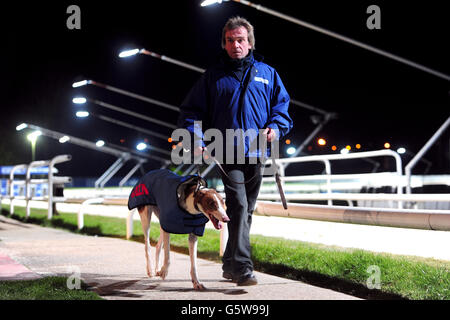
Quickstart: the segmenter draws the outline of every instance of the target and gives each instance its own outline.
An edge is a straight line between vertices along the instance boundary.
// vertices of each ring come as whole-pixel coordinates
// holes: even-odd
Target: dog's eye
[[[208,206],[213,208],[216,207],[216,202],[214,200],[210,200],[209,202],[208,200]]]

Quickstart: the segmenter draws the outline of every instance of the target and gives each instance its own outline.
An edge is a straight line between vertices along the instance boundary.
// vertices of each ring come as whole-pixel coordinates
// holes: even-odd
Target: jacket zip
[[[251,80],[252,79],[248,79],[247,84],[246,81],[249,72],[251,76],[251,71],[254,65],[254,61],[247,69],[242,78],[242,80],[240,80],[240,84],[239,91],[240,89],[239,102],[239,108],[238,112],[239,118],[239,122],[242,129],[244,128],[243,119],[244,101],[244,97],[249,84]],[[234,72],[233,71],[234,77],[238,78]]]

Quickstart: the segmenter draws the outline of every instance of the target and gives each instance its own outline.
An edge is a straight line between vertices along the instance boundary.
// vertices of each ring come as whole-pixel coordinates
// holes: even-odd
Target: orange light
[[[285,142],[286,144],[290,144],[291,142],[291,140],[290,139],[286,139]]]
[[[355,148],[356,146],[356,149],[361,149],[361,145],[360,144],[356,144]]]
[[[351,150],[351,146],[349,145],[348,144],[345,148],[348,150]]]
[[[169,144],[170,143],[173,141],[171,137],[169,137],[168,140]]]
[[[384,144],[384,148],[389,149],[391,146],[389,142],[387,142]]]
[[[322,138],[319,138],[317,142],[320,146],[325,146],[326,144],[326,140]]]
[[[175,149],[176,147],[176,145],[172,145],[172,149]]]
[[[334,145],[330,148],[334,151],[338,150],[336,149],[338,148]]]

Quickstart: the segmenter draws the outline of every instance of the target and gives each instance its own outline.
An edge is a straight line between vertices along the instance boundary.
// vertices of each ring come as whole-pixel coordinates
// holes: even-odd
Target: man
[[[245,18],[233,17],[228,20],[223,29],[222,36],[222,54],[218,63],[206,71],[193,87],[182,104],[178,125],[189,130],[196,137],[194,150],[195,156],[205,151],[203,140],[203,130],[210,128],[218,129],[227,138],[226,132],[231,129],[245,133],[251,131],[262,134],[268,143],[280,138],[288,133],[292,127],[292,121],[288,113],[289,97],[279,76],[273,68],[262,62],[262,57],[254,53],[255,43],[253,27]],[[230,219],[228,225],[229,237],[223,259],[223,277],[237,282],[238,285],[256,285],[257,280],[253,273],[249,236],[253,213],[262,179],[261,168],[261,159],[267,155],[267,150],[255,148],[255,136],[238,134],[224,141],[224,149],[226,160],[222,167],[225,172],[220,171],[225,188],[227,213]],[[243,158],[238,151],[243,149]],[[258,164],[255,159],[260,159]],[[201,121],[201,127],[197,124]]]

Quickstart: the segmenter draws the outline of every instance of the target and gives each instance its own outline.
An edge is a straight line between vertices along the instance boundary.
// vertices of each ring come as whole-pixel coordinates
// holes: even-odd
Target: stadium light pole
[[[85,97],[74,97],[72,100],[73,103],[78,104],[84,104],[87,102],[93,103],[102,107],[122,113],[144,120],[163,126],[167,127],[171,129],[176,129],[177,127],[176,125],[163,121],[150,117],[142,115],[142,114],[125,109],[105,102],[99,100],[87,98]]]
[[[206,0],[201,3],[202,7],[229,1],[237,2],[244,5],[254,8],[258,10],[285,20],[304,27],[326,35],[331,37],[348,43],[361,48],[367,50],[412,67],[441,78],[450,82],[450,76],[439,71],[430,68],[412,61],[399,56],[366,44],[348,37],[326,29],[301,20],[293,17],[251,2],[244,0]]]
[[[179,107],[154,99],[141,95],[125,90],[109,85],[105,84],[92,80],[81,80],[83,81],[74,82],[72,85],[73,88],[76,88],[88,85],[92,85],[103,88],[110,91],[114,92],[134,98],[149,103],[154,104],[159,106],[173,111],[180,112]]]
[[[87,117],[92,116],[101,120],[115,124],[121,126],[134,130],[138,131],[142,133],[150,135],[163,140],[168,141],[168,136],[166,136],[157,132],[152,131],[123,121],[119,120],[106,116],[95,113],[84,111],[77,111],[76,116],[79,117],[85,115],[85,117]]]
[[[206,69],[201,68],[191,64],[175,59],[150,51],[144,48],[140,49],[135,49],[127,50],[120,52],[118,56],[121,58],[125,58],[139,54],[142,54],[154,57],[167,62],[181,66],[185,68],[193,70],[197,72],[202,73],[206,71]]]
[[[30,141],[31,145],[32,157],[32,161],[35,161],[35,157],[36,143],[39,136],[42,135],[42,131],[38,130],[36,130],[31,133],[27,135],[27,139]]]
[[[96,115],[92,113],[89,113],[85,111],[78,111],[75,115],[79,118],[85,118],[89,116],[94,116],[99,118],[103,120],[108,119],[108,118],[100,115]],[[154,132],[139,127],[127,124],[124,122],[117,120],[116,120],[109,118],[109,119],[113,120],[114,121],[109,121],[117,124],[121,123],[121,125],[126,126],[126,127],[135,129],[138,128],[143,132],[145,133]],[[148,148],[149,150],[153,150],[167,155],[171,155],[171,152],[167,150],[153,146],[149,146]],[[86,113],[89,115],[81,115],[81,113]],[[163,139],[167,141],[166,137]],[[105,120],[108,121],[110,120]]]
[[[171,161],[168,159],[164,158],[154,155],[143,153],[110,143],[105,143],[100,147],[94,142],[72,136],[67,134],[52,130],[41,127],[33,124],[27,123],[22,123],[16,127],[16,131],[21,131],[27,128],[36,131],[40,131],[42,136],[45,136],[57,140],[61,143],[69,143],[77,145],[81,147],[86,148],[108,154],[114,156],[118,158],[125,158],[134,160],[139,161],[143,161],[142,157],[143,158],[151,159],[159,161],[166,165]]]

